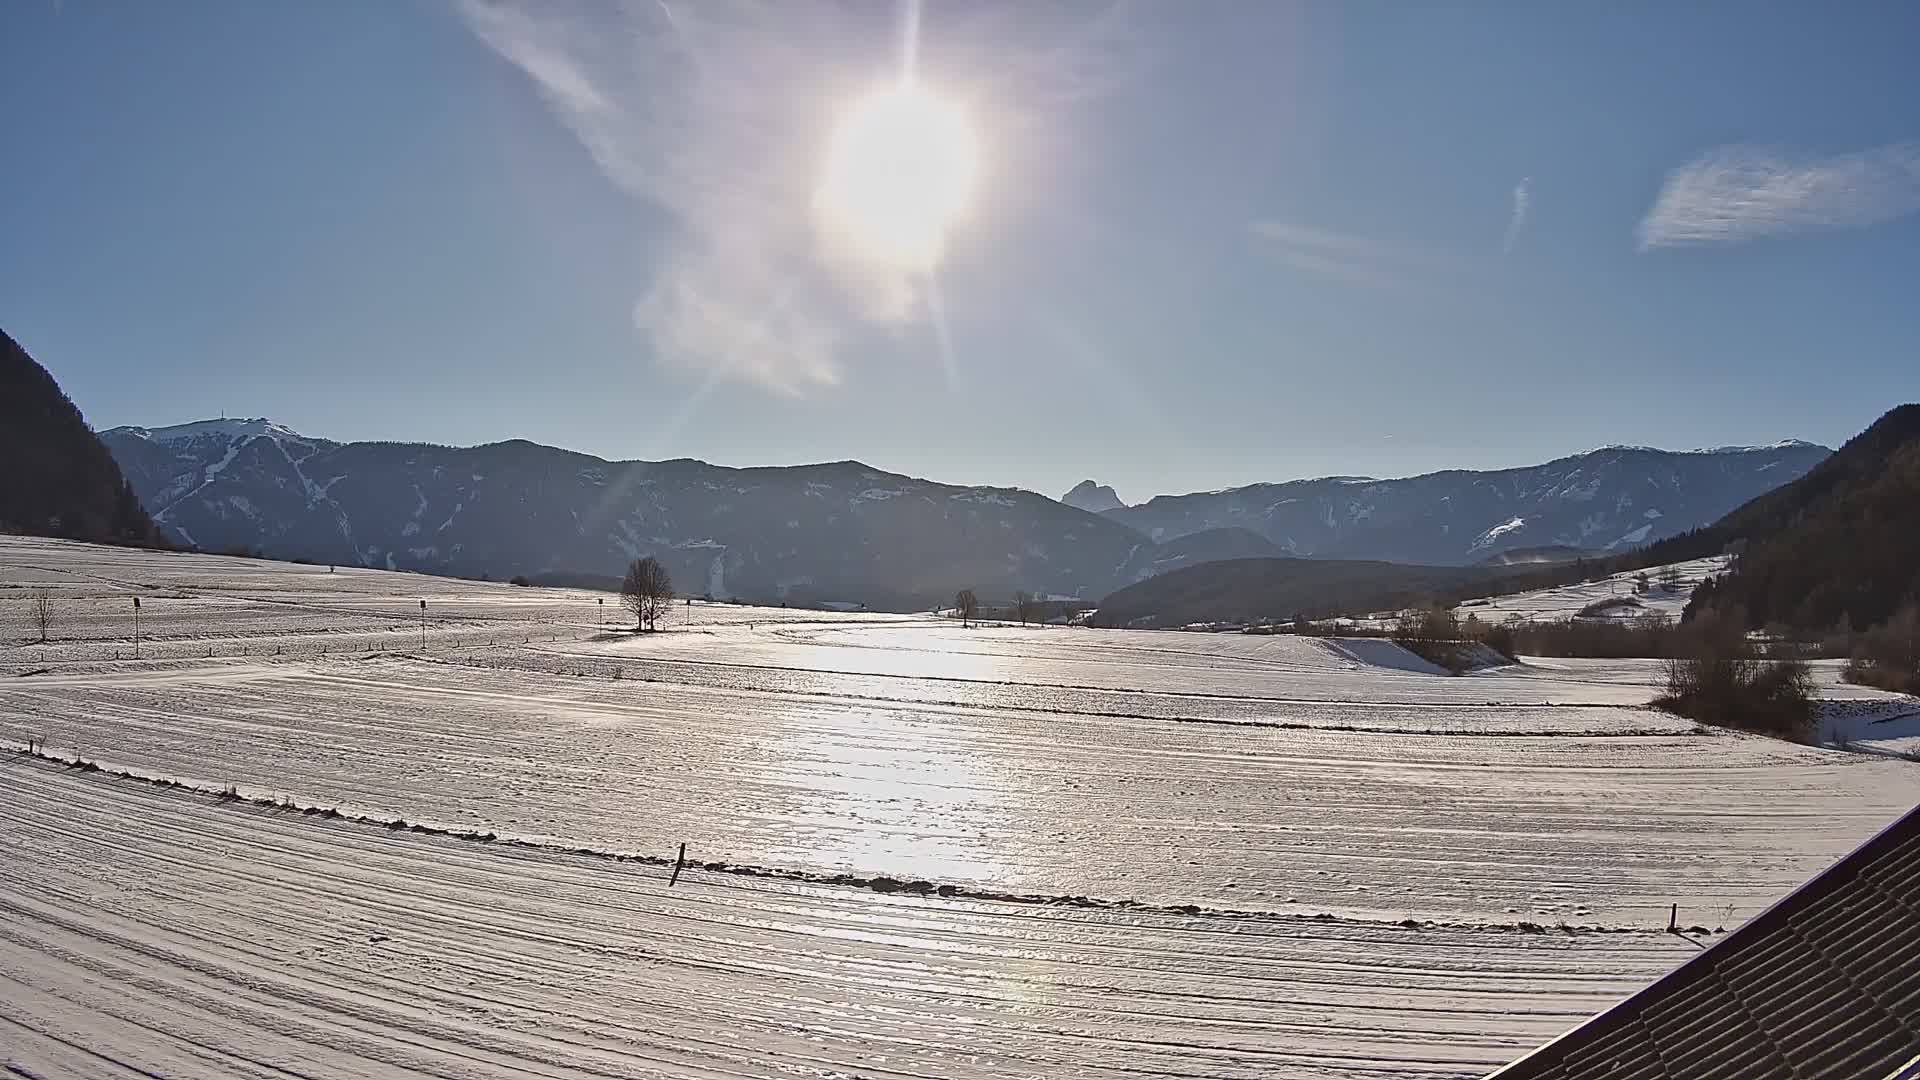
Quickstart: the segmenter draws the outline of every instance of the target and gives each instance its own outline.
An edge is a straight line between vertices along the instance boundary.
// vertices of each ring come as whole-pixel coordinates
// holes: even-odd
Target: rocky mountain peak
[[[1060,501],[1067,505],[1092,513],[1101,513],[1122,508],[1124,504],[1111,486],[1099,485],[1092,479],[1082,481],[1062,497]]]

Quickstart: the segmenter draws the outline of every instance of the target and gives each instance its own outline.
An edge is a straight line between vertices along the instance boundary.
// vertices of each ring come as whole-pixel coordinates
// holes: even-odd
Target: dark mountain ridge
[[[952,486],[889,473],[852,461],[790,467],[727,468],[689,459],[617,462],[517,439],[469,448],[397,443],[340,443],[307,437],[264,420],[210,421],[159,429],[119,428],[104,434],[136,488],[146,494],[160,523],[183,541],[212,551],[243,546],[276,556],[474,576],[615,580],[630,559],[649,554],[663,561],[683,593],[792,602],[842,601],[907,610],[945,601],[962,585],[995,597],[1021,589],[1043,594],[1097,596],[1124,581],[1145,540],[1126,526],[1017,489]]]
[[[6,464],[0,476],[0,531],[52,536],[108,543],[154,546],[162,543],[159,533],[111,455],[54,378],[9,335],[0,330],[0,461]]]
[[[1883,622],[1902,606],[1920,602],[1920,404],[1905,404],[1890,411],[1797,481],[1747,502],[1710,527],[1655,548],[1649,555],[1682,558],[1728,550],[1738,553],[1732,571],[1693,595],[1689,616],[1708,610],[1742,614],[1752,627],[1778,622],[1809,631],[1844,625],[1858,631]]]
[[[1477,567],[1418,566],[1369,560],[1341,560],[1272,557],[1222,560],[1175,570],[1116,591],[1102,601],[1092,621],[1097,626],[1131,628],[1168,628],[1203,622],[1285,621],[1299,615],[1318,617],[1339,613],[1356,614],[1418,605],[1433,595],[1491,578],[1495,571]]]

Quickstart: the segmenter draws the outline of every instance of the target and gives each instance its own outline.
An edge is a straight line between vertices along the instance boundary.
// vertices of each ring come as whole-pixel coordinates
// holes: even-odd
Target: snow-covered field
[[[0,660],[0,676],[36,663],[132,659],[135,652],[133,598],[140,598],[138,654],[145,659],[198,659],[243,656],[298,656],[373,650],[419,650],[423,625],[430,649],[578,639],[632,623],[612,595],[591,591],[533,588],[356,568],[290,564],[238,557],[112,549],[30,537],[0,538],[0,643],[22,646]],[[696,601],[677,607],[665,625],[694,630],[753,624],[903,620],[903,616],[755,608]],[[28,599],[44,591],[53,605],[54,622],[45,645],[27,619]]]
[[[1906,757],[1920,762],[1920,700],[1910,696],[1880,695],[1869,697],[1863,695],[1860,699],[1825,702],[1818,736],[1827,744],[1859,752]]]
[[[44,741],[51,754],[191,786],[162,786],[9,754],[0,775],[0,1061],[26,1076],[767,1076],[1477,1076],[1692,956],[1697,942],[1661,932],[1671,902],[1685,925],[1731,928],[1920,800],[1920,763],[1716,732],[1646,709],[1658,665],[1632,661],[1538,661],[1457,678],[1433,674],[1386,642],[1012,627],[959,628],[943,620],[696,604],[658,636],[602,632],[596,594],[0,537],[0,747]],[[1911,700],[1838,685],[1825,669],[1833,722],[1868,730]],[[48,644],[25,624],[26,597],[43,586],[56,598]],[[693,866],[669,889],[666,865],[684,841]],[[130,596],[141,595],[141,660],[132,660]]]

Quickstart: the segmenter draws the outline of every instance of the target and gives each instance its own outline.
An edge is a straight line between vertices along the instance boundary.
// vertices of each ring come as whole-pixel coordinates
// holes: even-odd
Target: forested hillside
[[[1419,566],[1364,560],[1326,560],[1287,558],[1243,558],[1210,562],[1163,574],[1117,591],[1103,600],[1093,622],[1098,626],[1143,628],[1172,627],[1195,622],[1289,620],[1298,615],[1316,616],[1423,605],[1436,596],[1484,586],[1494,575],[1486,568]]]
[[[107,542],[153,545],[159,542],[159,533],[124,478],[113,458],[51,375],[10,336],[0,330],[0,465],[0,531]]]
[[[1804,629],[1829,628],[1843,621],[1856,631],[1884,622],[1899,608],[1920,599],[1920,403],[1896,407],[1799,480],[1743,505],[1712,527],[1671,542],[1701,549],[1733,549],[1739,553],[1732,573],[1697,591],[1688,613],[1740,611],[1751,626],[1781,623]]]

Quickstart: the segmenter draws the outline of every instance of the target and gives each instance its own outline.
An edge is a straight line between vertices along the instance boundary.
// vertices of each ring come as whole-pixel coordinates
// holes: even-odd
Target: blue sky
[[[1263,480],[1527,464],[1607,442],[1689,447],[1801,437],[1836,444],[1920,388],[1920,79],[1911,62],[1920,8],[1910,4],[1137,3],[1045,8],[928,2],[919,13],[918,79],[964,109],[978,135],[981,174],[931,273],[848,271],[823,239],[810,193],[836,119],[862,90],[898,75],[903,22],[897,5],[779,6],[758,16],[734,3],[331,2],[19,3],[0,6],[1,324],[48,366],[97,427],[261,414],[316,435],[472,444],[518,436],[616,458],[689,456],[737,466],[851,458],[930,478],[1059,492],[1086,476],[1116,485],[1125,499]]]

